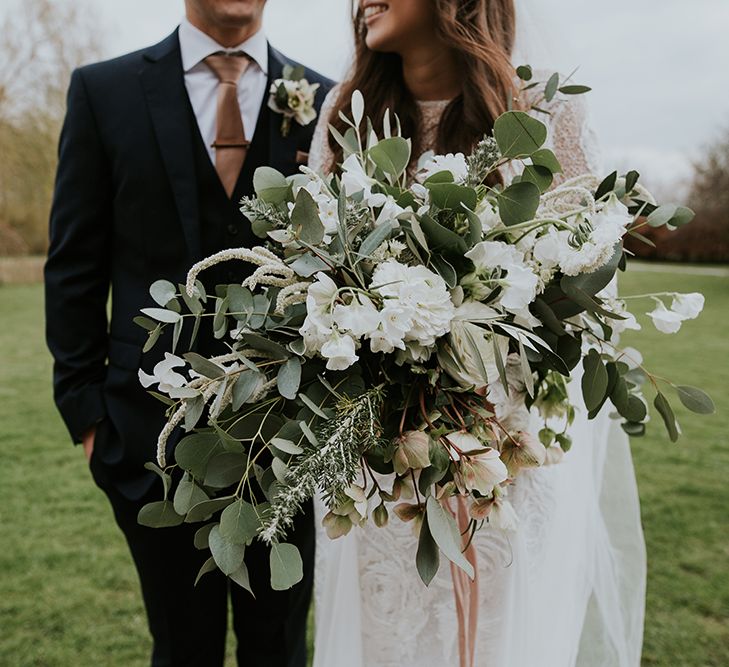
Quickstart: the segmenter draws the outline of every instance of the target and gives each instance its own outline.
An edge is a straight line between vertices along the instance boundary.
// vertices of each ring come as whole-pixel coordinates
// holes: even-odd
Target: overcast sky
[[[564,71],[580,66],[576,79],[593,87],[590,97],[592,120],[602,145],[607,168],[636,166],[664,184],[685,173],[691,160],[723,128],[729,128],[729,0],[613,0],[609,3],[592,0],[519,0],[530,5],[533,19],[546,39],[551,60]],[[349,57],[350,30],[348,20],[349,0],[268,0],[265,28],[271,42],[286,54],[336,79],[345,72]],[[183,13],[184,0],[89,0],[104,24],[109,57],[152,44],[173,30]],[[0,6],[7,10],[20,0],[0,0]]]

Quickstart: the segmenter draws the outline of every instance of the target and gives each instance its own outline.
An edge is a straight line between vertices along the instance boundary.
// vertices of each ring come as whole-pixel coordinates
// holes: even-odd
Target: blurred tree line
[[[47,245],[47,224],[55,171],[58,136],[65,111],[65,94],[73,67],[101,58],[100,18],[82,0],[16,0],[15,7],[7,13],[0,27],[0,256],[44,253]],[[729,130],[721,140],[713,144],[697,167],[687,204],[697,212],[696,221],[674,232],[650,229],[640,230],[655,243],[655,247],[629,242],[629,248],[640,257],[681,261],[729,261]]]
[[[0,27],[0,256],[45,252],[47,243],[47,224],[55,171],[58,136],[65,111],[65,96],[71,72],[77,65],[100,58],[101,46],[98,20],[85,4],[76,0],[61,3],[50,0],[22,0],[8,10]]]
[[[626,245],[637,255],[643,258],[676,261],[703,262],[729,262],[729,128],[705,153],[701,161],[695,164],[694,178],[687,203],[697,213],[693,223],[672,232],[664,227],[659,229],[644,228],[640,231],[654,243],[654,247],[630,240]]]

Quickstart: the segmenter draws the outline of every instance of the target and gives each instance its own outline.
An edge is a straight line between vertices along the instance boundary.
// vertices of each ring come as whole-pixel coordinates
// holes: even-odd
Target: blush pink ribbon
[[[468,530],[470,523],[469,511],[465,497],[459,495],[455,512],[449,505],[450,512],[455,517],[460,531],[464,539],[469,541],[468,547],[464,550],[464,555],[474,568],[474,576],[473,580],[460,568],[451,562],[450,564],[458,623],[460,667],[474,667],[476,637],[478,622],[479,600],[479,580],[476,549],[469,535]]]

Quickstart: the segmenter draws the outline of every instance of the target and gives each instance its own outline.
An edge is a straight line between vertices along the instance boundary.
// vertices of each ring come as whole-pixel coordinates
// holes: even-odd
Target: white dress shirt
[[[267,92],[268,68],[268,44],[264,32],[260,30],[243,43],[232,48],[224,48],[208,35],[194,26],[185,17],[180,24],[179,37],[185,84],[201,135],[213,165],[215,161],[215,150],[212,146],[216,135],[217,98],[219,79],[202,60],[213,53],[243,51],[251,58],[251,63],[238,82],[238,99],[247,140],[252,140],[264,96]]]

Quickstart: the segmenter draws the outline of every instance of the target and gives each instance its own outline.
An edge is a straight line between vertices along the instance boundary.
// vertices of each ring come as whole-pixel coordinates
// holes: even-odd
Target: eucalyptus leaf
[[[226,507],[230,504],[235,501],[236,497],[232,495],[213,499],[199,503],[192,508],[188,512],[185,518],[185,523],[194,523],[207,520],[216,512]]]
[[[217,566],[213,557],[209,557],[205,562],[200,569],[193,585],[196,587],[202,576],[217,569]]]
[[[171,485],[172,479],[170,475],[162,470],[156,463],[152,462],[148,462],[144,464],[144,468],[153,472],[159,476],[163,484],[164,494],[164,499],[167,499]]]
[[[141,316],[136,316],[138,317],[133,318],[133,322],[147,331],[150,332],[159,326],[158,322],[149,318]]]
[[[195,533],[193,540],[193,544],[196,549],[200,550],[209,548],[209,534],[213,527],[218,524],[212,523],[201,526]]]
[[[702,390],[695,387],[683,385],[675,387],[677,394],[681,402],[686,408],[695,413],[707,415],[715,413],[716,409],[713,400]]]
[[[144,308],[140,311],[152,319],[165,323],[176,323],[182,316],[178,313],[164,308]]]
[[[679,427],[674,413],[667,398],[660,392],[658,392],[654,400],[654,406],[662,418],[670,438],[672,442],[677,442],[679,435]]]
[[[209,536],[209,545],[211,552],[216,564],[223,573],[228,575],[237,570],[243,562],[245,551],[245,547],[243,544],[235,543],[225,538],[220,531],[220,525],[216,525],[211,530]]]
[[[494,124],[494,136],[502,156],[508,158],[515,158],[529,156],[542,147],[547,138],[547,129],[544,124],[521,111],[511,111],[503,114],[497,118]]]
[[[386,174],[390,176],[394,179],[399,179],[407,167],[410,161],[411,149],[409,141],[401,137],[392,137],[380,141],[371,148],[368,153],[371,160]]]
[[[242,285],[233,284],[228,287],[227,295],[228,301],[228,306],[230,313],[236,320],[244,322],[248,320],[254,308],[254,303],[253,296],[250,290],[241,286]]]
[[[537,166],[545,167],[553,173],[562,173],[562,168],[556,156],[552,150],[543,148],[534,152],[531,156],[532,163]]]
[[[301,362],[297,357],[291,357],[281,366],[277,375],[277,388],[281,396],[287,399],[291,400],[295,399],[298,392],[301,380],[302,367]]]
[[[258,198],[267,203],[277,205],[284,203],[287,199],[290,193],[290,186],[283,174],[270,167],[263,166],[257,168],[254,173],[253,182],[254,189]]]
[[[550,77],[546,85],[544,94],[546,102],[551,102],[555,95],[558,89],[559,85],[559,74],[554,72]]]
[[[171,527],[179,525],[184,521],[184,517],[175,512],[173,502],[169,500],[164,500],[146,504],[138,512],[137,520],[140,525],[153,528]]]
[[[175,298],[177,291],[174,284],[166,280],[156,280],[150,287],[149,291],[151,296],[157,304],[163,308],[165,308],[169,302]]]
[[[222,378],[226,374],[224,369],[202,356],[194,352],[189,352],[183,355],[184,358],[196,372],[210,379],[217,379]]]
[[[174,452],[175,460],[179,467],[188,472],[197,479],[204,479],[207,466],[211,458],[224,451],[223,445],[215,433],[196,433],[184,437],[177,445]]]
[[[595,349],[591,349],[588,354],[584,357],[583,362],[584,373],[582,379],[582,391],[586,408],[590,411],[596,408],[603,402],[608,389],[609,379],[608,372],[599,354]]]
[[[224,488],[240,481],[245,473],[248,463],[248,458],[245,454],[227,451],[216,455],[209,461],[205,474],[204,485],[219,488]]]
[[[500,219],[508,226],[518,224],[531,220],[535,217],[540,201],[540,190],[534,183],[526,182],[519,182],[511,185],[497,195]]]
[[[590,87],[582,85],[567,85],[559,88],[559,92],[566,95],[576,95],[588,93],[592,90]]]
[[[369,259],[374,251],[389,237],[396,227],[396,223],[392,221],[387,221],[375,228],[362,242],[359,248],[358,253],[360,259]]]
[[[330,268],[328,264],[319,257],[309,252],[297,257],[290,265],[291,269],[295,271],[300,277],[308,278],[320,271],[326,271]]]
[[[274,359],[285,359],[289,357],[289,355],[285,348],[275,342],[257,334],[247,333],[241,336],[242,340],[255,349],[271,354]]]
[[[232,406],[234,411],[238,411],[244,404],[249,402],[265,381],[265,376],[258,371],[254,371],[247,369],[241,372],[233,386],[232,395]]]
[[[190,474],[186,472],[179,484],[175,492],[173,502],[175,511],[179,514],[183,516],[194,506],[209,499],[207,495],[194,481]]]
[[[320,219],[318,207],[312,196],[305,188],[301,188],[297,194],[294,207],[290,215],[291,225],[298,238],[310,245],[315,246],[321,243],[325,234],[324,226]]]
[[[241,498],[224,509],[220,518],[220,533],[224,538],[233,543],[249,545],[258,533],[261,522],[254,506]]]
[[[298,583],[303,579],[303,565],[300,553],[297,547],[291,544],[285,543],[275,544],[271,544],[270,561],[271,584],[272,590],[285,590],[289,589]]]
[[[244,561],[238,569],[228,575],[230,579],[253,595],[254,595],[251,587],[248,570]]]

